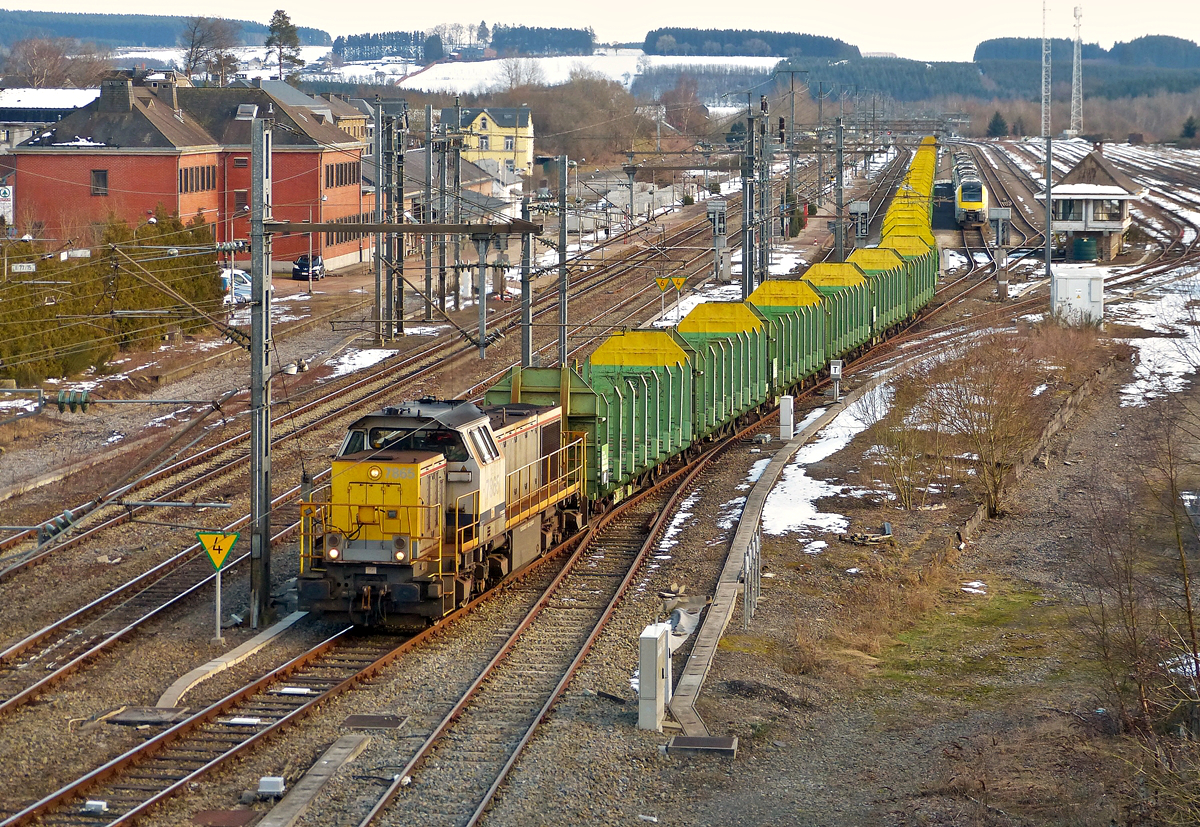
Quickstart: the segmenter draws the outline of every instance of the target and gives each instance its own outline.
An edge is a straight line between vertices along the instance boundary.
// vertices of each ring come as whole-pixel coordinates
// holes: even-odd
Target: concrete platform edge
[[[297,610],[226,654],[211,660],[185,674],[172,684],[156,703],[157,708],[169,708],[177,706],[184,695],[194,687],[208,678],[245,660],[262,649],[269,642],[308,614]]]
[[[767,497],[796,451],[863,395],[883,382],[891,371],[886,371],[858,387],[829,408],[779,449],[748,495],[736,529],[710,606],[697,634],[697,640],[682,671],[669,706],[671,713],[689,738],[710,736],[709,730],[694,708],[716,654],[719,642],[736,607],[743,557],[750,540],[759,529],[762,513]]]

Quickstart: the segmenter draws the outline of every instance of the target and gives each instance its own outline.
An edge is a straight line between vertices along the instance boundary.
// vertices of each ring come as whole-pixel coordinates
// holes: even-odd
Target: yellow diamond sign
[[[674,285],[675,289],[681,291],[686,281],[686,277],[672,277],[671,281]]]
[[[233,546],[239,538],[239,533],[197,532],[197,538],[212,562],[214,569],[219,571],[224,564]]]
[[[655,280],[661,291],[665,292],[667,290],[671,280],[670,278],[663,277],[657,278]]]

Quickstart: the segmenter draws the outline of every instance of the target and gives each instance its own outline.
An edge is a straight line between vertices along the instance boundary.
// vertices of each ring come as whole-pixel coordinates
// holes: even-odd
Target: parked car
[[[223,304],[238,304],[252,302],[251,279],[248,273],[239,269],[223,268],[220,273],[221,284],[224,295]]]
[[[292,276],[294,280],[308,280],[310,275],[310,264],[308,255],[302,255],[293,263],[292,272]],[[323,258],[319,255],[312,256],[311,273],[312,279],[319,279],[325,276],[325,269]]]

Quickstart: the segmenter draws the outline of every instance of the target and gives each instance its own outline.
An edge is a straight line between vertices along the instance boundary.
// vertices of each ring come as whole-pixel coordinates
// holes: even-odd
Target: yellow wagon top
[[[748,301],[757,307],[799,307],[820,305],[821,298],[811,285],[801,280],[783,279],[771,279],[764,282],[749,296]]]
[[[742,302],[707,302],[696,306],[677,326],[679,333],[736,334],[761,330],[763,325],[752,309]]]
[[[686,364],[689,360],[687,354],[672,335],[665,331],[635,330],[624,332],[614,333],[591,354],[590,361],[593,366],[640,366],[644,367],[675,366]]]

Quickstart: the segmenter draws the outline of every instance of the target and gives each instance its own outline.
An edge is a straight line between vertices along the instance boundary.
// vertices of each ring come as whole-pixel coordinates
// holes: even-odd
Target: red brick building
[[[258,116],[274,119],[272,162],[274,217],[282,220],[354,223],[371,218],[374,197],[360,185],[360,159],[365,142],[335,127],[325,112],[287,104],[260,88],[195,88],[177,84],[169,74],[165,79],[135,81],[126,76],[103,80],[99,99],[46,128],[15,149],[15,222],[21,231],[34,231],[37,236],[93,243],[94,228],[114,215],[136,226],[161,206],[187,220],[197,216],[212,225],[218,242],[249,238],[250,121],[237,119],[239,106],[255,106]],[[325,232],[312,237],[313,252],[322,254],[330,268],[367,260],[371,238]],[[310,248],[307,235],[276,237],[272,253],[277,270],[290,268],[290,262]]]

